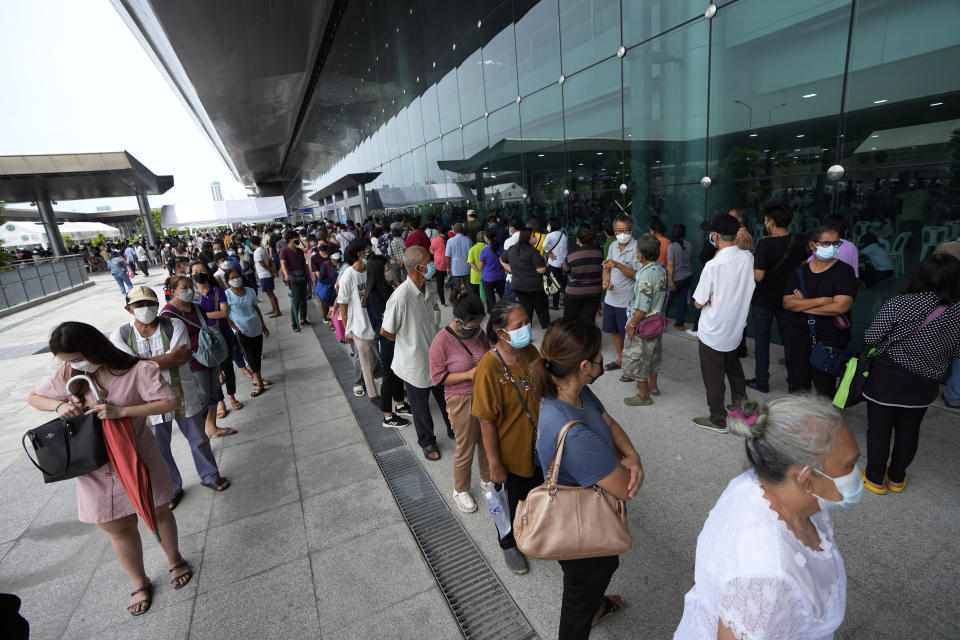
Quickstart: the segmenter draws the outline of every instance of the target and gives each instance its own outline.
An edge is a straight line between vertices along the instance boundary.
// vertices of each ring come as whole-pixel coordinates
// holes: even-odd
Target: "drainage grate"
[[[347,355],[323,324],[317,323],[313,329],[339,382],[390,489],[465,637],[469,640],[539,640],[539,637],[442,497],[432,480],[396,430],[382,428],[383,415],[366,397],[356,398],[351,392],[355,379],[353,359]]]

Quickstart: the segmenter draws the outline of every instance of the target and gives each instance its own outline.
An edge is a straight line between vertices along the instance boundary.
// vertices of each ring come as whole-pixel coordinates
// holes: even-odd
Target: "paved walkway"
[[[129,585],[102,531],[77,521],[73,482],[45,485],[20,448],[21,433],[46,419],[23,402],[27,393],[55,367],[51,354],[42,351],[51,328],[63,320],[76,318],[109,330],[128,319],[113,279],[97,276],[95,287],[0,320],[0,368],[7,391],[0,398],[0,589],[20,595],[35,638],[383,638],[452,639],[460,636],[457,626],[385,484],[314,335],[289,331],[289,315],[270,321],[272,334],[265,344],[264,374],[276,383],[265,395],[249,399],[250,382],[240,378],[238,395],[247,406],[222,421],[241,433],[212,443],[223,472],[234,486],[218,495],[198,485],[184,439],[176,436],[173,447],[185,479],[186,496],[176,511],[183,552],[198,573],[182,592],[168,587],[165,558],[157,545],[144,536],[147,569],[158,587],[150,613],[134,619],[124,611]],[[593,638],[669,638],[681,615],[683,594],[692,584],[696,538],[707,514],[728,481],[744,468],[743,444],[734,437],[706,433],[689,422],[705,409],[694,340],[676,334],[665,337],[662,395],[653,407],[630,409],[621,403],[630,388],[608,373],[593,386],[611,413],[622,423],[643,457],[648,480],[629,512],[635,547],[623,557],[610,589],[626,596],[628,607],[596,629]],[[960,441],[955,431],[960,415],[939,405],[929,411],[918,458],[911,469],[911,486],[904,495],[866,496],[860,508],[836,516],[838,538],[850,577],[847,616],[840,638],[952,638],[960,635],[957,600],[960,503],[956,470]],[[489,518],[481,512],[458,516],[542,638],[556,637],[561,579],[557,564],[532,561],[530,574],[518,576],[506,573]],[[442,421],[435,415],[444,461],[423,464],[452,507],[452,442],[443,437]],[[863,448],[865,424],[862,407],[848,417]],[[409,445],[416,449],[413,429],[401,430]],[[147,282],[159,291],[162,277],[154,276]],[[774,389],[784,389],[783,378],[773,379]],[[474,497],[479,499],[479,477],[474,477]]]

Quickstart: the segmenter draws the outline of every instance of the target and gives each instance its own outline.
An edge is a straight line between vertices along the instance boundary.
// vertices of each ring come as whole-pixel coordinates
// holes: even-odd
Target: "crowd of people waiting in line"
[[[491,215],[483,225],[473,211],[450,228],[417,219],[259,227],[165,240],[161,260],[170,273],[163,297],[144,285],[130,288],[118,278],[131,321],[106,336],[90,325],[69,321],[55,328],[49,344],[62,366],[29,396],[31,406],[68,418],[92,404],[92,394],[71,396],[64,387],[68,377],[85,372],[109,395],[110,403],[92,408],[102,417],[133,416],[159,505],[164,545],[175,589],[189,581],[192,571],[179,552],[172,510],[182,494],[182,480],[169,448],[173,419],[188,440],[202,483],[220,492],[229,486],[211,453],[209,439],[232,434],[215,423],[225,394],[236,405],[234,365],[247,367],[257,396],[271,383],[259,374],[263,337],[270,336],[257,302],[258,289],[268,295],[271,319],[283,315],[273,292],[278,274],[290,289],[292,330],[307,326],[307,300],[314,297],[321,319],[355,355],[357,397],[366,395],[383,412],[383,428],[413,427],[426,460],[441,460],[429,403],[432,395],[455,443],[453,499],[462,513],[478,510],[470,491],[475,456],[484,495],[505,491],[510,518],[550,465],[562,426],[574,420],[559,469],[559,484],[599,488],[625,501],[635,496],[645,478],[639,452],[590,387],[606,372],[621,371],[620,380],[636,388],[623,402],[630,407],[650,406],[662,393],[660,373],[668,310],[676,300],[675,329],[685,329],[688,292],[700,313],[695,328],[709,415],[693,420],[699,428],[743,436],[750,469],[732,480],[710,513],[698,542],[694,587],[687,595],[677,638],[827,637],[844,618],[846,577],[828,511],[856,506],[865,488],[877,494],[905,491],[906,470],[917,450],[919,426],[952,359],[960,357],[960,240],[943,245],[921,262],[907,290],[885,302],[864,337],[879,352],[864,393],[868,406],[867,469],[859,470],[856,438],[831,400],[838,380],[811,352],[846,348],[851,338],[850,308],[857,291],[855,248],[842,238],[842,219],[813,229],[806,237],[787,231],[793,213],[778,203],[763,210],[764,237],[756,241],[745,229],[743,211],[735,210],[704,222],[703,270],[694,286],[691,245],[683,225],[674,225],[670,238],[657,217],[641,235],[628,215],[617,216],[606,239],[584,226],[569,238],[556,218],[543,227]],[[152,588],[145,574],[133,507],[114,481],[95,472],[78,479],[80,519],[105,529],[135,588],[128,611],[139,616],[149,608]],[[619,561],[617,556],[560,561],[564,577],[559,638],[587,638],[593,626],[625,605],[621,596],[604,594]],[[770,328],[775,320],[785,346],[788,394],[761,404],[749,399],[747,390],[769,393]],[[220,366],[204,366],[196,358],[202,331],[219,331],[229,345]],[[519,575],[530,569],[511,532],[496,531],[506,566]],[[756,342],[756,376],[746,380],[740,360],[750,310]],[[617,357],[603,361],[603,333],[609,334]],[[539,348],[533,344],[533,319],[546,330]],[[441,307],[452,306],[452,320],[441,327]],[[110,263],[131,263],[118,250]],[[563,300],[562,318],[549,318]]]

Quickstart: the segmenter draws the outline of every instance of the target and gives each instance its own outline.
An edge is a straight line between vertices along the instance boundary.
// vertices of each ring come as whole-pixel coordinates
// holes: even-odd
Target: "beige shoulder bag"
[[[632,547],[624,501],[605,493],[597,484],[590,488],[557,485],[566,434],[577,421],[571,421],[565,424],[559,435],[556,453],[550,465],[546,482],[530,491],[526,499],[519,501],[513,524],[514,535],[518,547],[525,555],[542,560],[566,560],[617,555]]]

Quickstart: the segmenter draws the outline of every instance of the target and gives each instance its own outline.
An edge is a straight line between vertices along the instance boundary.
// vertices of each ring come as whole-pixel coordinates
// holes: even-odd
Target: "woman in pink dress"
[[[156,363],[129,355],[118,349],[95,327],[81,322],[65,322],[54,328],[49,341],[50,350],[61,362],[56,372],[30,393],[27,403],[40,411],[55,411],[62,419],[93,412],[103,419],[132,418],[137,450],[149,471],[161,543],[168,560],[173,588],[179,589],[189,582],[193,572],[179,551],[177,527],[173,514],[166,505],[174,495],[168,469],[160,454],[155,438],[146,423],[146,417],[175,411],[180,403],[177,394],[161,376]],[[96,524],[110,535],[114,551],[132,581],[133,590],[128,610],[134,617],[145,613],[151,605],[152,586],[143,565],[143,549],[138,529],[137,512],[108,463],[95,471],[77,478],[79,521]],[[66,383],[72,376],[85,374],[93,380],[106,404],[94,404],[95,396],[86,384],[72,386],[79,396],[68,393]]]

